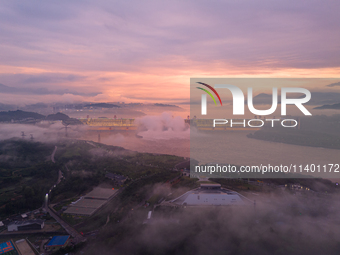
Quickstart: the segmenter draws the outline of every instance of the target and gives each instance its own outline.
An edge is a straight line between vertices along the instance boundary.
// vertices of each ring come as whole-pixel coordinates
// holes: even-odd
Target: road
[[[50,214],[50,216],[54,218],[67,232],[69,234],[74,238],[74,242],[77,243],[87,240],[71,226],[66,222],[58,215],[45,203],[45,207],[46,211]]]
[[[56,213],[49,207],[49,194],[54,187],[60,183],[62,176],[62,172],[63,171],[59,170],[57,183],[51,188],[49,193],[46,196],[44,202],[44,207],[46,211],[50,214],[50,216],[54,218],[67,232],[69,234],[74,238],[74,242],[77,243],[87,240],[79,233],[70,225],[66,222]],[[54,156],[57,150],[57,146],[55,146],[55,148],[51,156],[51,159],[54,164],[55,162]]]
[[[57,146],[55,146],[55,148],[53,152],[52,151],[51,160],[54,164],[55,162],[55,161],[54,157],[57,150]]]
[[[58,175],[58,180],[56,184],[57,185],[60,183],[62,178],[63,178],[62,172],[63,171],[59,170]]]
[[[74,238],[74,242],[77,243],[82,242],[86,240],[86,238],[79,233],[70,225],[66,222],[53,210],[49,207],[49,203],[48,194],[45,199],[44,208],[67,232],[69,234]],[[135,210],[140,207],[144,204],[144,201],[132,208],[132,210],[122,220],[123,221],[128,218],[130,217],[134,210]],[[109,203],[112,198],[117,196],[120,192],[122,192],[123,188],[122,187],[115,195],[111,197],[103,207],[98,210],[101,210]],[[57,146],[55,146],[55,148],[51,156],[51,160],[55,163],[55,161],[54,156],[57,150]],[[62,173],[59,169],[59,173],[58,180],[55,186],[59,184],[61,180],[62,176]],[[105,225],[109,222],[109,214]],[[89,142],[88,143],[93,146],[96,147],[93,143]],[[147,165],[150,167],[159,167],[157,166]],[[185,162],[182,162],[177,165],[179,165]],[[145,165],[140,163],[139,163],[139,165]],[[65,165],[67,170],[68,172],[68,169],[66,165]],[[53,188],[52,186],[51,191]]]

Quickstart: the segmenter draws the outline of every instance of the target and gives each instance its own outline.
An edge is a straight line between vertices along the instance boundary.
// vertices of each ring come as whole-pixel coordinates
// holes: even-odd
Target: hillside
[[[21,120],[30,118],[35,119],[45,119],[45,116],[34,112],[29,112],[18,110],[14,111],[2,112],[0,112],[0,121],[3,122],[8,122],[12,120]]]
[[[59,112],[55,114],[51,114],[46,117],[46,120],[67,120],[71,118],[67,115]]]
[[[123,175],[128,177],[132,180],[147,179],[154,180],[154,178],[163,182],[173,178],[177,173],[170,171],[177,164],[185,160],[180,157],[168,155],[157,155],[133,152],[119,147],[78,140],[65,140],[53,144],[36,142],[20,139],[0,140],[0,217],[35,209],[40,207],[46,193],[57,180],[58,171],[61,170],[65,179],[55,188],[51,194],[51,201],[56,202],[82,195],[101,183],[105,182],[112,183],[105,176],[107,172]],[[51,155],[55,148],[57,146],[55,157],[55,164],[51,160]],[[132,191],[127,190],[124,194],[129,197]]]
[[[340,103],[336,104],[328,105],[324,105],[317,107],[313,108],[316,109],[340,109]]]
[[[71,118],[67,115],[59,112],[55,114],[51,114],[46,117],[43,115],[33,112],[29,112],[18,110],[16,111],[0,112],[0,122],[11,122],[12,120],[16,122],[33,123],[40,120],[61,121],[59,120],[63,121],[64,126],[65,125],[83,125],[83,123],[78,120],[74,118]]]

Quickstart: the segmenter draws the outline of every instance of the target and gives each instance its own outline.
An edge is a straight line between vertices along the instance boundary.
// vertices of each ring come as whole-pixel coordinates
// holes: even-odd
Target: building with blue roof
[[[10,241],[6,241],[8,242],[0,243],[0,254],[13,255],[18,255],[18,253],[15,248],[12,242]]]
[[[55,236],[50,240],[46,246],[47,249],[50,250],[54,250],[67,246],[70,236],[71,235],[67,235],[63,236]]]

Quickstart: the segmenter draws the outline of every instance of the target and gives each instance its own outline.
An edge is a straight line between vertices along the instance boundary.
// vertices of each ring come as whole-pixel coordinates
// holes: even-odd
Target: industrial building
[[[189,191],[178,197],[169,202],[175,205],[188,206],[209,206],[213,205],[215,206],[238,205],[244,205],[251,204],[252,201],[240,194],[234,191],[229,190],[222,188],[220,184],[201,184],[199,188]]]
[[[34,230],[36,230],[43,229],[44,225],[44,221],[39,219],[35,219],[37,220],[18,221],[13,222],[9,224],[8,223],[7,229],[9,232],[14,231]]]
[[[107,202],[107,200],[99,199],[91,199],[83,198],[77,201],[77,202],[70,205],[65,212],[66,213],[71,214],[88,216],[91,215],[99,208]]]
[[[95,187],[93,190],[83,197],[90,199],[99,199],[106,200],[108,199],[115,194],[116,190],[108,188],[105,188]]]
[[[64,236],[54,236],[46,245],[46,249],[49,251],[53,251],[63,247],[67,246],[68,242],[70,238],[69,234]]]
[[[97,210],[105,204],[106,202],[118,191],[113,189],[96,187],[89,193],[83,197],[82,197],[75,202],[72,203],[64,212],[64,213],[69,214],[85,216],[89,216],[91,215]]]

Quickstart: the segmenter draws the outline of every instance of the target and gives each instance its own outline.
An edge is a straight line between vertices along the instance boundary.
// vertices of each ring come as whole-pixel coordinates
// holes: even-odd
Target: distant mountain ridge
[[[172,107],[181,108],[179,106],[167,104],[157,103],[155,103],[154,106],[161,107]]]
[[[338,104],[326,105],[320,106],[318,107],[313,108],[315,109],[340,109],[340,103],[336,103]]]
[[[46,117],[46,120],[67,120],[71,118],[67,115],[59,112],[55,114],[51,114]]]
[[[75,91],[71,91],[67,89],[61,89],[53,91],[46,88],[20,88],[7,86],[3,84],[0,83],[0,93],[12,94],[27,95],[59,95],[70,94],[84,96],[95,96],[103,93],[99,92],[91,93],[83,93]]]
[[[0,122],[11,122],[12,120],[16,121],[20,121],[28,119],[41,120],[62,121],[66,125],[82,125],[83,123],[76,119],[72,118],[71,118],[67,115],[59,112],[55,114],[51,114],[46,117],[46,116],[33,112],[28,112],[20,110],[15,110],[17,111],[6,111],[8,112],[2,111],[0,113]]]
[[[104,103],[95,103],[93,104],[88,104],[83,107],[87,107],[100,108],[120,108],[120,106],[114,104]]]
[[[18,120],[28,119],[29,118],[36,119],[40,120],[45,119],[45,116],[34,112],[27,112],[19,110],[15,110],[17,111],[10,111],[6,112],[4,111],[0,112],[0,121],[5,121]]]

